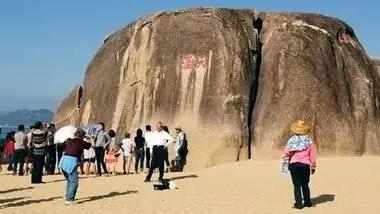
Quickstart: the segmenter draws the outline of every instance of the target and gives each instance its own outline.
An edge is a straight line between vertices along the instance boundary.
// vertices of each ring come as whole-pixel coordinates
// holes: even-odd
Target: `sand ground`
[[[94,214],[119,213],[212,213],[311,213],[380,213],[380,205],[378,201],[380,190],[380,157],[348,157],[346,158],[319,158],[317,173],[311,178],[311,188],[313,200],[315,207],[297,211],[292,209],[292,189],[290,177],[278,175],[279,161],[263,161],[251,160],[217,166],[193,172],[177,173],[168,173],[167,177],[172,178],[177,186],[178,190],[162,191],[154,191],[151,183],[143,183],[144,175],[124,175],[105,177],[81,177],[77,197],[77,204],[65,207],[63,198],[65,181],[61,175],[43,177],[47,184],[37,185],[30,184],[30,177],[23,177],[8,175],[3,172],[0,176],[0,213],[8,214],[13,213],[21,214],[46,213],[89,213]]]

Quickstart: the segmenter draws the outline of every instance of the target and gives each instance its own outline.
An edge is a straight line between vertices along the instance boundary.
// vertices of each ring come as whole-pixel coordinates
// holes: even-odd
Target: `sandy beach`
[[[46,184],[38,185],[30,185],[30,177],[20,177],[2,173],[0,177],[0,213],[77,213],[167,213],[258,213],[262,214],[271,213],[378,213],[377,195],[380,188],[380,157],[348,157],[344,158],[319,158],[317,172],[311,179],[312,196],[315,207],[297,211],[292,209],[292,188],[289,177],[278,175],[279,162],[251,160],[217,166],[193,172],[177,173],[168,173],[166,177],[171,178],[177,184],[178,190],[154,191],[151,183],[143,183],[144,175],[124,175],[105,177],[81,177],[76,204],[65,207],[63,198],[65,182],[62,175],[48,176],[43,177]],[[153,175],[155,180],[157,175]]]

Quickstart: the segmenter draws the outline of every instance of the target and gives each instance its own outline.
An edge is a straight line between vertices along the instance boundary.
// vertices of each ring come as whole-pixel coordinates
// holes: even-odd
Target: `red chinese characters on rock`
[[[198,68],[202,68],[206,69],[207,67],[207,56],[205,55],[200,55],[202,56],[197,56],[196,59],[196,64],[195,68],[197,69]]]
[[[182,70],[203,69],[207,69],[207,55],[197,55],[199,56],[193,55],[186,55],[182,57],[182,59],[181,66]]]
[[[193,67],[194,62],[193,64],[194,59],[193,61],[194,56],[192,55],[186,55],[182,57],[182,61],[181,66],[182,70],[185,70],[192,69]]]

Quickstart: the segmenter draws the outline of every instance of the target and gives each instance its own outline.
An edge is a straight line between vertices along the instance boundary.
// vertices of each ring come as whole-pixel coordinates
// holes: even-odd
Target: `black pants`
[[[147,174],[146,180],[151,180],[151,179],[154,169],[159,168],[159,180],[161,180],[163,179],[164,171],[165,151],[165,147],[163,146],[154,146],[153,149],[153,154],[151,163],[151,167],[149,169],[148,176]]]
[[[48,174],[53,175],[55,172],[56,161],[57,157],[56,152],[56,146],[55,144],[53,145],[49,145],[47,148],[47,153],[46,157],[45,168]]]
[[[186,162],[186,158],[185,158],[181,156],[177,156],[175,159],[175,160],[172,161],[172,167],[173,171],[178,172],[183,172],[183,169]]]
[[[56,145],[57,157],[58,157],[57,164],[58,166],[59,164],[59,163],[62,157],[63,153],[64,150],[63,145],[64,144],[60,143]]]
[[[135,171],[137,174],[138,170],[139,164],[140,166],[141,171],[143,171],[144,161],[144,150],[143,148],[136,150],[135,159]]]
[[[102,174],[101,169],[102,166],[103,168],[104,173],[108,174],[107,168],[105,163],[104,160],[105,153],[105,149],[101,147],[96,147],[95,150],[96,159],[97,165],[97,169],[98,173],[96,174],[100,175]]]
[[[19,175],[23,175],[24,173],[24,165],[26,153],[26,150],[24,149],[18,149],[14,151],[13,156],[14,154],[13,172],[16,173],[17,173],[17,166],[19,163]]]
[[[146,148],[146,168],[150,168],[151,156],[150,149],[148,148]]]
[[[43,170],[45,158],[45,155],[37,155],[33,154],[33,164],[32,175],[31,182],[34,183],[40,183],[42,182]]]
[[[295,204],[297,206],[302,206],[302,197],[303,195],[303,200],[305,204],[309,204],[311,203],[310,196],[310,190],[308,184],[309,184],[310,176],[310,166],[306,164],[300,163],[293,163],[289,165],[289,168],[291,175],[294,188],[294,192]],[[301,193],[302,190],[302,195]]]
[[[14,157],[14,152],[12,152],[12,155],[11,153],[7,159],[9,160],[7,160],[8,162],[8,171],[13,171]]]

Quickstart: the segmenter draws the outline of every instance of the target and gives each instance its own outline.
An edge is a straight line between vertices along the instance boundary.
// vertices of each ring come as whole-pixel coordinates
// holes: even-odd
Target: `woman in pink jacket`
[[[284,153],[284,157],[289,161],[289,170],[291,175],[294,188],[294,196],[295,200],[294,209],[301,209],[304,207],[311,207],[312,205],[310,197],[310,190],[308,184],[309,184],[310,174],[314,174],[316,167],[316,147],[308,134],[309,134],[310,130],[310,126],[304,121],[299,120],[291,125],[290,129],[294,134],[287,142]]]

